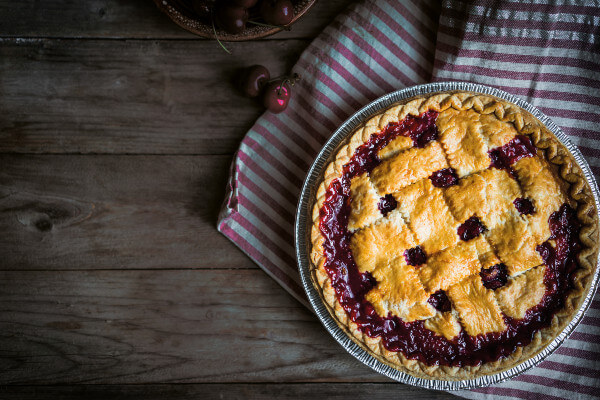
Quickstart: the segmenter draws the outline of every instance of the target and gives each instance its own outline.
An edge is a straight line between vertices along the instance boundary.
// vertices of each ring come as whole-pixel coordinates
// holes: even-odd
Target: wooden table
[[[223,198],[228,166],[241,138],[263,110],[253,101],[240,96],[231,82],[240,67],[263,63],[276,75],[289,70],[302,50],[349,2],[341,0],[321,0],[293,29],[259,41],[226,44],[233,54],[228,56],[214,41],[201,39],[185,32],[161,14],[150,0],[39,1],[1,1],[0,6],[0,258],[0,398],[144,398],[369,398],[449,398],[453,396],[397,384],[367,368],[349,355],[331,338],[313,314],[296,301],[215,229],[216,217]]]

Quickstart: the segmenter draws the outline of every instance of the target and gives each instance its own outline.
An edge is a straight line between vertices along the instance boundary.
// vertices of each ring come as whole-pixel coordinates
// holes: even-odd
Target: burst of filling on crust
[[[536,332],[549,325],[555,312],[561,309],[573,283],[573,271],[578,267],[576,256],[581,247],[579,240],[580,224],[548,162],[527,136],[518,135],[513,125],[474,111],[447,110],[441,112],[431,111],[390,124],[359,147],[346,165],[342,176],[332,181],[327,190],[326,199],[320,211],[320,230],[324,238],[325,267],[339,302],[361,331],[372,337],[380,337],[385,348],[429,365],[470,366],[497,360],[530,343]]]

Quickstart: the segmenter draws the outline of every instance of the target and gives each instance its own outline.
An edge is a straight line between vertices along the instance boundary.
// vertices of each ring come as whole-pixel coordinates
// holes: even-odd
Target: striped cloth
[[[565,0],[527,1],[444,1],[440,7],[435,1],[401,0],[365,0],[354,4],[325,29],[303,53],[294,69],[302,78],[286,111],[277,115],[266,112],[255,124],[242,141],[233,163],[226,201],[219,217],[218,228],[296,298],[308,306],[300,281],[295,260],[293,233],[294,213],[301,185],[309,166],[324,142],[341,123],[361,107],[384,94],[409,86],[434,81],[464,80],[496,87],[526,99],[553,119],[580,148],[596,175],[600,177],[600,140],[598,125],[600,118],[600,1],[585,3]],[[536,368],[509,381],[492,387],[454,393],[471,399],[482,399],[490,397],[538,399],[572,399],[600,397],[600,295],[596,294],[590,309],[577,329],[559,349]]]

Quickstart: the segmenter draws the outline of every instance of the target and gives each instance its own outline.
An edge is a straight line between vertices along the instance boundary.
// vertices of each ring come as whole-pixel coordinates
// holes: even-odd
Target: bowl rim
[[[185,30],[196,35],[209,39],[215,39],[215,34],[212,27],[198,20],[189,17],[183,14],[178,7],[177,3],[170,0],[153,0],[160,11],[167,15],[173,22]],[[272,27],[274,28],[254,25],[240,34],[232,34],[222,31],[217,28],[218,40],[226,42],[231,42],[252,40],[266,37],[284,30],[284,28]],[[289,27],[310,10],[317,0],[303,0],[298,3],[299,7],[294,6],[294,16],[292,20],[286,27]],[[197,28],[196,25],[206,27],[206,31]]]
[[[314,191],[324,171],[336,151],[363,121],[395,103],[408,100],[414,97],[440,92],[467,91],[493,96],[514,104],[530,113],[546,126],[571,153],[582,170],[592,191],[597,212],[600,216],[600,197],[596,181],[587,162],[580,151],[552,120],[531,104],[511,94],[499,89],[484,85],[467,82],[453,81],[423,84],[410,87],[387,94],[371,102],[352,115],[343,123],[336,130],[323,146],[310,167],[302,186],[296,212],[294,232],[296,256],[302,283],[310,303],[322,324],[343,348],[360,361],[380,373],[399,382],[428,389],[443,390],[457,390],[472,389],[500,383],[521,374],[539,364],[562,344],[576,328],[590,305],[597,288],[600,275],[599,265],[600,253],[597,258],[593,279],[580,307],[565,328],[546,346],[536,355],[509,369],[492,375],[486,375],[471,379],[451,381],[447,380],[417,378],[380,361],[353,340],[338,324],[312,281],[311,274],[310,247],[310,229],[312,225],[312,208],[314,204]]]

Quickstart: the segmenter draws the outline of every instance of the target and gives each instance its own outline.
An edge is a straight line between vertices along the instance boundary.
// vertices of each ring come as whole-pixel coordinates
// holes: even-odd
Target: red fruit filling
[[[386,129],[391,136],[392,134],[392,139],[400,135],[410,137],[413,141],[414,147],[422,148],[426,146],[429,142],[438,138],[438,132],[436,122],[438,114],[436,111],[428,111],[417,117],[409,116],[403,121],[395,123],[390,123]]]
[[[517,177],[511,165],[523,158],[536,156],[536,148],[533,144],[528,136],[522,135],[517,135],[515,138],[503,146],[492,149],[488,153],[491,159],[490,167],[507,170],[513,177]]]
[[[397,202],[393,195],[392,194],[388,194],[383,197],[380,200],[378,204],[378,208],[382,214],[383,215],[385,216],[390,212],[397,208]]]
[[[529,199],[523,198],[518,198],[513,201],[516,208],[519,212],[520,214],[525,215],[533,214],[535,210],[533,204]]]
[[[458,184],[458,176],[453,168],[447,168],[436,171],[429,178],[432,182],[433,186],[441,188],[446,188]]]
[[[483,284],[487,289],[495,290],[503,286],[507,283],[508,275],[506,266],[501,263],[493,266],[487,269],[482,269],[480,272],[480,276]]]
[[[410,249],[405,250],[404,254],[405,260],[408,265],[414,266],[418,266],[426,263],[426,256],[424,252],[420,246],[415,247]]]
[[[462,224],[458,227],[457,232],[461,240],[466,241],[470,240],[476,237],[485,232],[486,229],[477,216],[473,216],[468,219]]]
[[[451,304],[449,299],[446,294],[443,290],[439,290],[431,295],[428,300],[428,303],[441,312],[446,312],[451,311]]]
[[[562,308],[568,293],[573,287],[573,272],[578,266],[576,256],[581,247],[578,236],[580,225],[572,208],[565,204],[549,218],[550,227],[556,248],[547,241],[536,247],[547,266],[544,280],[547,290],[541,302],[527,312],[524,318],[519,320],[504,316],[507,331],[474,336],[467,335],[464,330],[451,341],[425,328],[422,320],[409,323],[390,315],[383,317],[377,314],[371,303],[365,300],[365,296],[377,283],[371,274],[359,272],[349,247],[351,234],[347,228],[350,211],[350,180],[361,173],[369,172],[380,163],[376,153],[399,134],[412,137],[416,145],[422,143],[432,132],[436,132],[435,123],[438,113],[431,111],[416,117],[409,116],[401,123],[391,124],[380,133],[372,135],[368,141],[359,147],[344,169],[344,174],[331,182],[326,193],[326,199],[320,211],[320,230],[324,240],[323,246],[325,259],[324,266],[330,278],[340,304],[362,331],[372,337],[380,337],[386,350],[402,352],[407,358],[418,360],[428,365],[468,366],[495,361],[514,352],[517,346],[528,345],[536,332],[549,325],[555,312]],[[497,158],[509,166],[518,158],[535,154],[535,149],[526,136],[502,147]]]

